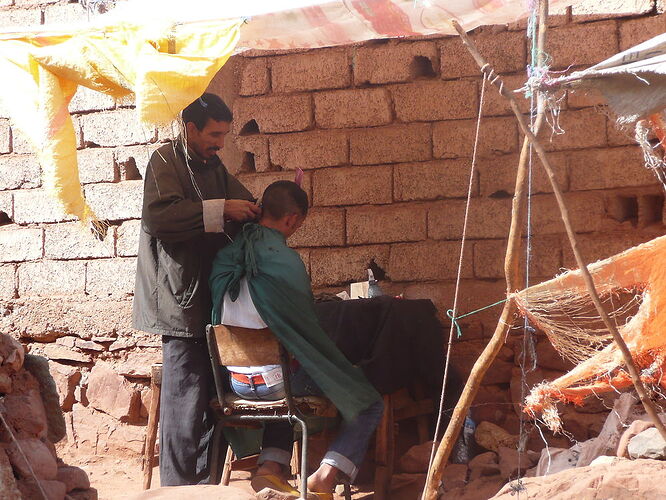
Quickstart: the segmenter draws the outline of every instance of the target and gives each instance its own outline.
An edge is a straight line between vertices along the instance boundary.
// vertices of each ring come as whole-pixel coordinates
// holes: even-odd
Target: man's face
[[[188,147],[192,149],[196,155],[204,160],[208,160],[214,157],[217,151],[223,149],[225,137],[230,130],[230,122],[218,121],[209,118],[202,130],[199,130],[194,123],[190,122],[186,123],[187,135],[187,141]]]

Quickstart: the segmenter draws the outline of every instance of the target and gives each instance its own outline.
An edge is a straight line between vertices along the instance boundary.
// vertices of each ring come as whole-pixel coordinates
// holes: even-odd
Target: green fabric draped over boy
[[[260,316],[270,329],[333,403],[345,419],[352,420],[363,410],[381,398],[358,367],[353,366],[320,326],[314,308],[314,302],[309,276],[298,253],[287,246],[285,238],[279,231],[253,223],[247,223],[234,242],[220,251],[214,261],[210,280],[213,302],[212,323],[220,324],[220,306],[227,291],[233,302],[239,295],[241,278],[247,278],[251,298]]]

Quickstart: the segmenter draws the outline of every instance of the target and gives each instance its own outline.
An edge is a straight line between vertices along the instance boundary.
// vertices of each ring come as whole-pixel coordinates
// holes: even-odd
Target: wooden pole
[[[149,411],[149,415],[144,448],[144,455],[142,465],[144,475],[143,480],[143,490],[150,489],[152,478],[154,457],[158,426],[160,407],[160,400],[162,369],[162,364],[153,364],[151,367],[151,403]]]
[[[475,363],[456,406],[428,473],[422,500],[436,500],[441,479],[452,450],[472,403],[475,398],[483,378],[500,351],[516,310],[514,301],[510,298],[505,303],[495,330],[490,340]],[[526,210],[526,192],[527,168],[529,157],[529,141],[526,136],[523,142],[517,170],[508,242],[504,263],[507,297],[522,287],[522,272],[520,266],[520,256],[522,229]],[[548,0],[542,0],[540,4],[538,41],[537,45],[539,52],[537,64],[542,65],[545,44],[546,24],[548,13]],[[539,99],[537,116],[534,127],[535,132],[538,133],[544,118],[543,106]]]
[[[590,273],[579,251],[576,237],[571,224],[568,211],[545,150],[539,141],[530,130],[519,111],[513,95],[505,88],[501,79],[494,72],[480,54],[472,41],[456,21],[451,22],[458,32],[463,42],[483,72],[487,74],[490,81],[498,87],[502,96],[508,99],[522,131],[531,143],[540,159],[553,189],[572,250],[589,294],[605,326],[610,332],[614,341],[622,355],[635,388],[646,412],[664,440],[666,440],[666,429],[658,416],[656,408],[650,399],[647,391],[640,378],[638,370],[633,360],[631,353],[615,325],[610,319],[602,304]]]

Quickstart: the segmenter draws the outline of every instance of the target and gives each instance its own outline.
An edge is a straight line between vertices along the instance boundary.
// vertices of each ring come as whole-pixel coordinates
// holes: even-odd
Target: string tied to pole
[[[459,316],[454,316],[454,310],[449,308],[446,312],[446,316],[450,318],[457,331],[457,338],[462,337],[462,331],[460,326],[458,320],[472,315],[491,308],[495,306],[504,303],[509,299],[505,298],[494,303],[480,308],[466,313]]]

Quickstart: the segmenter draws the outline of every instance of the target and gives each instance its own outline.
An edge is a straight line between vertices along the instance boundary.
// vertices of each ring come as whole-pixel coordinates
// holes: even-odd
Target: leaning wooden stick
[[[484,376],[501,349],[516,309],[514,301],[510,299],[506,301],[493,335],[474,365],[459,399],[433,461],[432,465],[429,469],[423,496],[423,500],[437,500],[439,485],[447,462],[470,407],[475,398]],[[529,140],[525,138],[523,144],[517,170],[508,242],[504,266],[507,288],[507,297],[522,287],[522,272],[519,264],[522,230],[526,209],[526,192],[527,170],[529,155]],[[548,5],[547,0],[543,0],[540,5],[540,20],[538,44],[540,65],[543,61],[543,51],[545,44],[545,34]],[[537,133],[544,119],[543,108],[540,104],[534,128]]]

